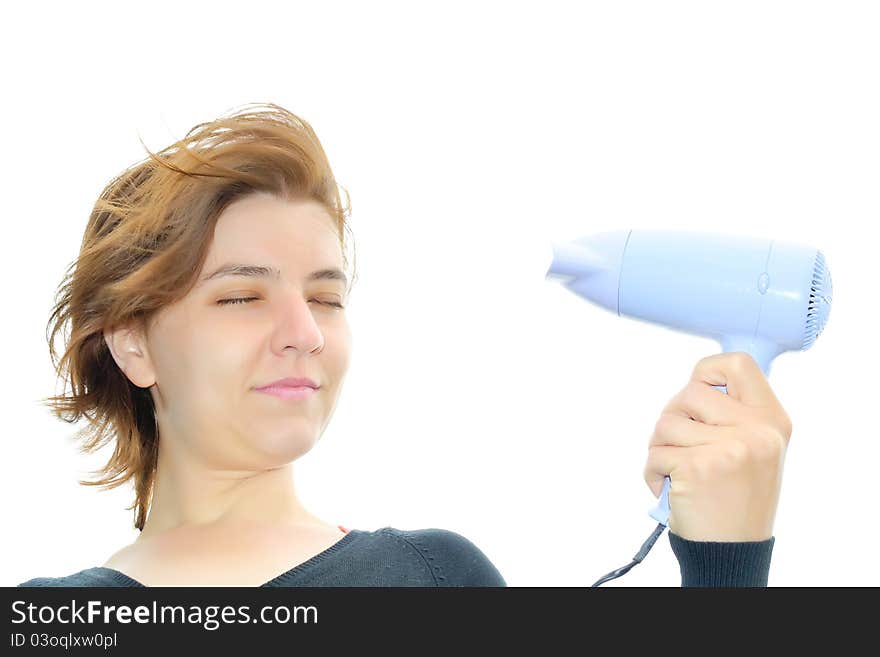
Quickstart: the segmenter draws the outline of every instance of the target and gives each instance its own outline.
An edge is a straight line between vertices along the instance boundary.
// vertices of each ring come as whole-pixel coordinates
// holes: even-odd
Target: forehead
[[[311,200],[282,200],[267,193],[259,192],[234,201],[218,217],[204,269],[218,266],[229,260],[244,262],[258,262],[269,261],[286,272],[292,267],[309,266],[318,261],[325,265],[341,264],[342,256],[338,230],[334,219],[319,202]]]

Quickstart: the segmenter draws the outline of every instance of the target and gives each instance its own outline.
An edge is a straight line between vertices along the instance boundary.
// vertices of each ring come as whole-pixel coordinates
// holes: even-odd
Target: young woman
[[[296,495],[293,463],[316,444],[331,419],[349,366],[351,336],[345,312],[350,286],[345,235],[349,207],[343,204],[323,148],[309,124],[281,107],[273,104],[247,108],[193,128],[184,139],[123,172],[104,189],[91,214],[76,266],[53,313],[53,336],[69,320],[73,331],[57,369],[67,369],[72,395],[49,398],[57,417],[88,418],[83,449],[91,451],[111,440],[116,448],[94,485],[119,486],[131,480],[135,491],[134,524],[141,534],[102,563],[65,577],[37,577],[18,586],[505,586],[505,580],[485,555],[465,537],[445,529],[349,529],[311,514]],[[712,557],[719,544],[671,536],[684,574],[691,573],[691,583],[749,584],[765,578],[773,539],[727,543],[727,560]]]

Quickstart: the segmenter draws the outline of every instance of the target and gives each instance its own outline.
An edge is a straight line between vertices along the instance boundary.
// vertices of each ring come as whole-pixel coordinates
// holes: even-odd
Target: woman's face
[[[342,250],[333,218],[315,201],[284,201],[263,192],[236,200],[219,216],[210,250],[195,287],[178,303],[163,308],[148,326],[147,336],[134,348],[142,357],[125,353],[127,343],[117,341],[114,355],[128,364],[123,369],[136,385],[150,388],[155,402],[161,441],[172,440],[175,453],[183,450],[212,466],[231,469],[278,467],[305,453],[317,442],[333,413],[349,363],[351,338],[345,311],[331,304],[347,304],[345,279],[329,277],[310,278],[314,272],[343,269]],[[284,377],[310,377],[320,386],[315,394],[300,400],[283,399],[254,390]],[[227,265],[264,266],[281,271],[277,279],[273,274],[261,277],[210,274]],[[239,302],[221,303],[231,299],[251,299]]]

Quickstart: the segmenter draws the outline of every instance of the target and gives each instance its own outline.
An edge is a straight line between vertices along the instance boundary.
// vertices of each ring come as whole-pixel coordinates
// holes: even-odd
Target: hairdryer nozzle
[[[565,277],[582,277],[603,269],[607,267],[603,261],[602,256],[586,247],[573,243],[557,243],[552,244],[553,257],[545,278],[552,276]]]
[[[563,285],[578,296],[587,299],[618,315],[618,293],[622,263],[631,230],[609,231],[578,239],[572,242],[552,243],[553,259],[545,277],[554,276],[564,278]]]

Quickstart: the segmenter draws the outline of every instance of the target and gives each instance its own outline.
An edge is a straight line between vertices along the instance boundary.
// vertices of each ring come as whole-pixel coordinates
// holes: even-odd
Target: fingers
[[[758,418],[761,423],[773,425],[788,441],[792,432],[792,424],[790,419],[772,389],[767,378],[752,356],[745,352],[731,352],[711,355],[700,360],[693,370],[691,381],[707,384],[710,390],[715,390],[712,385],[726,385],[728,398],[757,411],[751,413],[741,407],[737,412],[739,419],[731,423],[731,411],[736,407],[729,404],[713,404],[706,415],[724,425],[741,423],[748,418]],[[688,394],[688,400],[695,401],[699,410],[700,400],[712,399],[691,390]]]
[[[710,444],[699,444],[691,446],[652,446],[649,451],[643,474],[645,480],[654,495],[659,497],[665,476],[669,475],[681,495],[683,485],[703,484],[718,480],[721,475],[734,471],[750,460],[754,460],[750,446],[742,441],[731,439],[717,441]]]
[[[643,478],[654,496],[659,498],[665,478],[668,474],[674,480],[676,471],[685,458],[684,453],[688,448],[675,446],[654,446],[649,449],[648,456],[643,474]]]
[[[649,453],[644,472],[644,478],[655,497],[659,496],[665,476],[673,478],[677,469],[686,482],[695,473],[714,473],[731,464],[779,462],[791,435],[791,422],[754,358],[745,351],[717,354],[701,359],[695,367],[690,381],[665,407],[655,425],[648,447]],[[727,394],[712,386],[727,386]]]
[[[682,448],[670,446],[659,446],[650,448],[647,461],[643,473],[643,478],[654,496],[659,498],[662,488],[665,476],[670,475],[680,457],[675,454],[676,450],[680,451]]]
[[[722,426],[733,426],[740,421],[743,413],[742,404],[723,392],[715,388],[709,383],[692,379],[667,405],[663,410],[661,414],[673,414],[686,418],[692,418],[704,424]]]
[[[691,379],[713,385],[723,385],[727,387],[727,395],[749,406],[766,406],[778,403],[769,382],[757,363],[751,355],[745,352],[732,352],[711,355],[700,360],[694,368]]]
[[[707,425],[676,413],[663,413],[655,424],[654,431],[649,441],[649,449],[656,446],[668,446],[689,447],[693,446],[711,444],[731,435],[730,427],[724,427]]]

